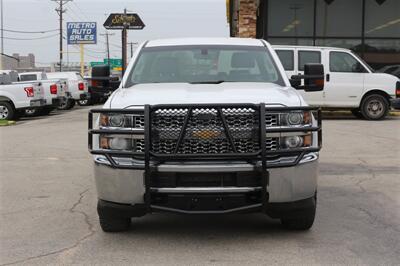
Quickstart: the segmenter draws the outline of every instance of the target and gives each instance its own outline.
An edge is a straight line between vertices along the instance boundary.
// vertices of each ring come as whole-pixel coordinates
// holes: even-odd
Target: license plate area
[[[195,173],[173,172],[151,172],[151,187],[156,187],[160,188],[165,187],[257,187],[261,186],[262,182],[261,173],[257,171],[251,171],[247,172],[238,172],[220,173],[222,172],[214,173],[207,173],[201,172]]]

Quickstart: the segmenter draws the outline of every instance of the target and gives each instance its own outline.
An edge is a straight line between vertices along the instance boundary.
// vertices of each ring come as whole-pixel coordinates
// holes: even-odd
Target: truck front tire
[[[389,102],[384,96],[377,94],[371,94],[364,98],[361,104],[361,108],[360,109],[361,113],[365,119],[370,120],[380,120],[386,117],[389,111]]]
[[[296,213],[292,216],[292,215],[286,217],[282,217],[281,220],[282,225],[286,228],[292,230],[309,230],[312,226],[314,222],[316,210],[316,197],[315,197],[311,199],[310,199],[313,206],[313,207],[309,208],[305,211],[304,212]]]
[[[126,217],[116,217],[100,216],[99,219],[100,225],[103,231],[106,232],[118,232],[127,231],[129,228],[131,223],[131,219]]]

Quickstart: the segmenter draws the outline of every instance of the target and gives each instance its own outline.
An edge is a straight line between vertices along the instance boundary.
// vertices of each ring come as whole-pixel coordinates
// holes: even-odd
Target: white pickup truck
[[[48,78],[46,72],[25,72],[23,73],[19,73],[19,79],[22,81],[41,81],[43,85],[45,93],[45,97],[47,106],[42,113],[47,114],[53,110],[57,108],[61,110],[67,110],[72,108],[75,104],[68,86],[68,81],[65,79],[52,79]],[[36,115],[33,111],[28,109],[26,113],[29,115]]]
[[[17,118],[19,114],[23,112],[29,108],[43,108],[46,104],[44,97],[44,91],[41,82],[23,82],[13,83],[11,79],[10,75],[4,73],[0,73],[0,119],[4,119],[11,120]]]
[[[90,98],[90,96],[88,92],[88,84],[78,72],[52,72],[50,73],[46,73],[48,78],[51,79],[66,79],[68,82],[68,88],[71,93],[74,100],[78,102],[79,105],[88,105]]]
[[[324,91],[310,94],[304,93],[302,95],[309,105],[316,106],[320,106],[329,109],[350,109],[355,116],[364,118],[370,120],[379,120],[385,118],[391,108],[400,109],[400,79],[392,75],[384,73],[376,73],[360,58],[350,50],[342,48],[325,47],[303,46],[288,46],[278,45],[273,47],[277,53],[285,69],[287,75],[289,79],[294,75],[302,74],[304,70],[304,65],[308,63],[320,63],[324,65],[325,73],[325,86]]]
[[[304,86],[292,87],[276,54],[270,45],[264,40],[228,38],[191,38],[147,41],[138,48],[130,61],[120,86],[109,98],[102,108],[90,110],[89,117],[88,145],[94,160],[94,173],[98,196],[98,213],[101,227],[105,232],[128,230],[132,217],[139,217],[152,212],[168,212],[190,214],[211,214],[260,212],[281,220],[282,224],[291,229],[305,230],[311,227],[315,218],[319,151],[321,147],[321,116],[318,108],[308,106],[297,90],[303,90],[311,94],[323,90],[324,73],[322,64],[306,64],[305,75],[297,75],[296,79],[304,79]]]

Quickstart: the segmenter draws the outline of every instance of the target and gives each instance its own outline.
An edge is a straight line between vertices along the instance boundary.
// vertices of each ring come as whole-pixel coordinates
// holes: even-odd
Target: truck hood
[[[269,105],[294,106],[303,106],[304,102],[299,93],[294,89],[290,87],[283,87],[273,83],[235,82],[225,82],[220,84],[200,84],[178,83],[160,83],[138,84],[128,88],[121,88],[115,91],[105,105],[105,108],[126,108],[131,106],[149,104],[151,105],[158,104],[221,103],[253,103],[257,104],[263,102]]]

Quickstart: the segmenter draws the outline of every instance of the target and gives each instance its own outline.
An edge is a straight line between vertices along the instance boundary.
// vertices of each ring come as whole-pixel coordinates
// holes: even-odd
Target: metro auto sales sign
[[[72,45],[75,44],[96,44],[97,42],[97,26],[96,22],[67,22],[67,40],[68,44]]]

